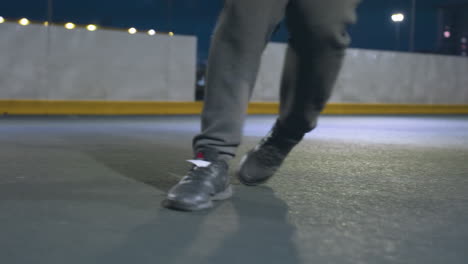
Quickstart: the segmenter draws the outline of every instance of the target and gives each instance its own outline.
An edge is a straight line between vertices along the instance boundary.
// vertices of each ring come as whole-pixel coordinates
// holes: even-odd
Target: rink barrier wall
[[[130,35],[126,32],[101,29],[96,32],[88,32],[82,28],[70,31],[58,25],[46,27],[37,24],[23,27],[13,23],[5,23],[0,25],[0,58],[0,108],[4,113],[19,114],[199,114],[201,110],[200,103],[194,102],[196,59],[196,38],[192,36],[149,36],[142,34]],[[325,113],[356,114],[465,114],[468,101],[468,59],[460,57],[353,49],[349,49],[339,78]],[[252,102],[249,113],[274,114],[278,111],[279,86],[286,45],[271,42],[263,55],[259,76],[253,93]]]
[[[197,115],[202,112],[203,102],[151,102],[119,101],[62,101],[56,100],[52,101],[40,100],[0,100],[0,114],[7,115],[193,115]],[[322,114],[387,114],[385,115],[396,114],[468,114],[468,105],[429,105],[425,104],[421,105],[415,104],[364,104],[342,103],[329,103],[324,110]],[[253,102],[249,104],[248,114],[278,114],[279,104],[272,102]]]
[[[68,100],[73,101],[95,100],[102,101],[195,101],[195,95],[197,38],[193,36],[158,34],[151,36],[142,32],[132,35],[127,32],[100,28],[92,33],[81,26],[71,31],[59,25],[44,26],[39,24],[24,26],[9,22],[0,25],[0,99]]]
[[[457,56],[374,50],[354,49],[347,49],[342,69],[337,80],[329,103],[351,103],[358,104],[363,103],[400,104],[447,104],[468,105],[468,58]],[[252,101],[265,101],[278,102],[283,65],[287,46],[281,43],[269,43],[263,55],[258,78],[252,97]]]

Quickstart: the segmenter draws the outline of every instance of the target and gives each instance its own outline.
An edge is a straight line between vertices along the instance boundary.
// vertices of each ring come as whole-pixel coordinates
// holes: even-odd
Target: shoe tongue
[[[195,158],[196,160],[213,161],[214,161],[218,160],[218,155],[219,155],[217,151],[213,149],[205,148],[196,153]]]
[[[195,158],[196,159],[186,160],[189,162],[198,167],[207,167],[211,165],[213,163],[211,162],[217,160],[218,154],[216,151],[209,149],[204,149],[196,153]]]

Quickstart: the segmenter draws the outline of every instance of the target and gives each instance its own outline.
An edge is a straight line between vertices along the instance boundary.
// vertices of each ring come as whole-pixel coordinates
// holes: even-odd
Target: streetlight
[[[30,24],[30,22],[27,18],[23,18],[19,20],[18,23],[23,26],[26,26]]]
[[[75,28],[77,26],[73,23],[69,22],[67,23],[63,26],[67,29],[71,30]]]
[[[86,29],[89,31],[96,31],[97,30],[97,26],[93,24],[88,24],[90,25],[87,25]]]
[[[137,32],[137,30],[133,27],[131,28],[129,28],[128,31],[129,34],[136,34]]]
[[[395,23],[396,27],[396,50],[399,50],[400,42],[400,25],[405,19],[405,18],[404,14],[400,13],[394,13],[396,14],[392,14],[391,18],[394,23]]]

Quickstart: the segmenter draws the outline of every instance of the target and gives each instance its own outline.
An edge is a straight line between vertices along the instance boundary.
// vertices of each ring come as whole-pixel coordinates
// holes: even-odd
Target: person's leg
[[[204,106],[202,117],[202,132],[193,139],[193,147],[195,153],[206,147],[214,148],[227,157],[233,157],[240,142],[247,106],[255,83],[262,54],[271,34],[277,25],[283,18],[288,0],[226,0],[224,8],[220,16],[211,44],[207,73],[207,83],[205,91]]]
[[[297,0],[287,9],[287,23],[290,35],[281,86],[279,123],[283,126],[301,133],[306,133],[316,128],[318,116],[323,109],[330,96],[339,72],[345,54],[345,50],[350,43],[350,38],[347,32],[347,26],[356,22],[355,10],[360,0]]]
[[[350,38],[346,31],[348,25],[355,22],[356,18],[355,10],[359,0],[293,0],[288,6],[286,14],[287,23],[290,35],[285,62],[280,94],[280,116],[268,135],[252,150],[242,159],[238,176],[241,182],[248,185],[257,185],[266,181],[275,173],[293,147],[301,141],[305,133],[309,132],[316,127],[318,116],[323,109],[330,95],[341,66],[345,51],[350,42]]]
[[[234,156],[237,147],[240,143],[242,127],[247,106],[255,81],[262,53],[272,32],[284,15],[286,4],[289,0],[226,0],[225,5],[216,28],[209,57],[204,110],[202,116],[202,132],[194,138],[193,144],[196,160],[191,161],[194,165],[185,177],[169,191],[164,205],[170,208],[182,210],[198,210],[212,207],[212,201],[227,199],[232,195],[227,160]]]

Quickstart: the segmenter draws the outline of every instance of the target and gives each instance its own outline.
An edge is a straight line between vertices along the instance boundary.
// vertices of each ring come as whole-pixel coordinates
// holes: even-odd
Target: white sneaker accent
[[[211,165],[211,162],[206,161],[202,160],[186,160],[189,162],[193,164],[198,167],[207,167]]]

